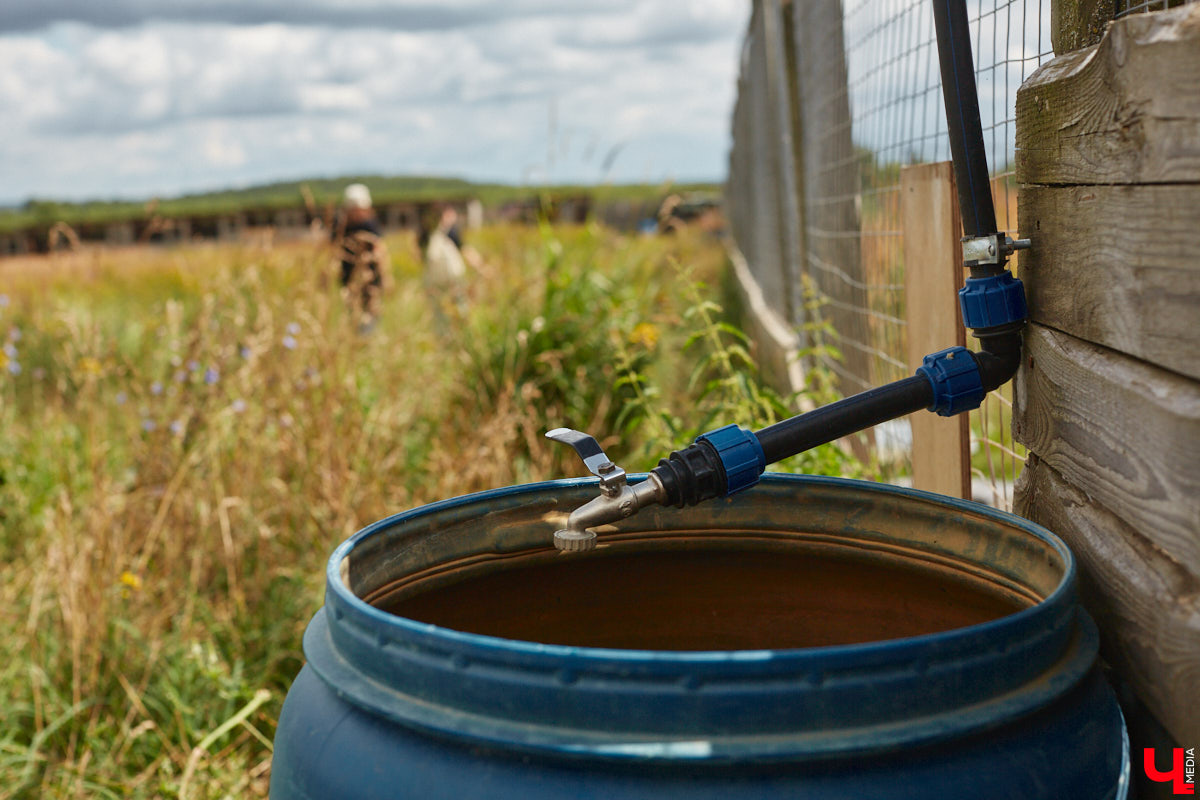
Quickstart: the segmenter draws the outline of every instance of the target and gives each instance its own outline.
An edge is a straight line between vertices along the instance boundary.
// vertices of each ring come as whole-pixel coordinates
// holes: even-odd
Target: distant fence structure
[[[800,352],[802,363],[820,362],[836,373],[842,393],[850,394],[913,374],[915,367],[908,352],[909,326],[930,316],[927,298],[907,297],[902,171],[903,167],[950,159],[931,6],[928,0],[755,0],[743,48],[726,196],[741,276],[751,278],[776,337],[763,340],[764,361],[778,365]],[[1050,39],[1050,3],[1039,0],[1000,0],[972,4],[972,33],[983,125],[1000,228],[1016,231],[1016,193],[1013,180],[1014,104],[1017,88],[1053,52]],[[992,393],[969,423],[975,496],[1003,508],[1012,508],[1012,483],[1023,462],[1024,449],[1013,442],[1007,421],[1011,414],[1011,389]],[[911,469],[912,430],[903,423],[880,427],[857,445],[899,473]],[[921,269],[950,269],[959,278],[962,265],[920,264]],[[774,370],[794,384],[801,369]]]
[[[0,256],[53,252],[65,243],[57,232],[64,226],[74,234],[73,249],[83,244],[120,247],[147,243],[176,244],[194,240],[239,241],[268,230],[272,238],[293,239],[311,236],[333,220],[336,207],[333,203],[307,208],[298,203],[293,207],[252,207],[229,212],[163,215],[156,213],[152,206],[143,213],[132,218],[107,221],[78,221],[69,226],[64,222],[42,222],[24,229],[0,234]],[[451,197],[437,200],[381,202],[375,206],[385,230],[416,230],[423,209],[442,204],[454,206],[472,226],[478,227],[483,216],[482,204],[475,198]],[[534,216],[537,210],[533,200]]]

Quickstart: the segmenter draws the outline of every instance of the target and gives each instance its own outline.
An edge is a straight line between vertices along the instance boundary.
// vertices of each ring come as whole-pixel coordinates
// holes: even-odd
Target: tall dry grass
[[[542,431],[562,424],[592,429],[630,469],[647,468],[663,441],[692,435],[690,419],[733,414],[744,424],[762,423],[784,407],[756,383],[742,344],[715,304],[725,259],[717,241],[685,233],[671,238],[633,238],[590,228],[487,229],[474,238],[491,267],[472,280],[472,303],[443,336],[436,331],[411,239],[390,241],[396,283],[375,333],[363,337],[326,272],[328,253],[313,244],[249,248],[200,246],[0,263],[0,559],[0,797],[264,797],[275,719],[289,682],[302,665],[301,632],[321,602],[324,560],[337,543],[371,520],[432,500],[497,486],[580,473],[571,455],[546,445]],[[817,463],[831,470],[850,462],[829,448]]]

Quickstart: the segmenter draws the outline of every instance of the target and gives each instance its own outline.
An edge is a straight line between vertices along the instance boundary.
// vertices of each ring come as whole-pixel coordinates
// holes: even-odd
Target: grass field
[[[743,342],[720,309],[725,261],[719,242],[696,235],[637,239],[594,227],[484,229],[472,237],[488,266],[471,280],[471,304],[443,336],[435,329],[411,238],[390,239],[395,282],[376,331],[361,336],[328,274],[329,252],[315,243],[265,249],[208,246],[87,253],[50,258],[0,261],[0,641],[0,797],[260,797],[266,794],[275,721],[288,685],[302,664],[301,633],[322,600],[323,564],[333,546],[370,521],[428,501],[509,484],[581,473],[573,455],[542,440],[543,431],[563,424],[593,431],[626,468],[640,470],[714,423],[765,424],[785,407],[755,379]],[[828,474],[859,469],[840,451],[825,446],[790,466]]]

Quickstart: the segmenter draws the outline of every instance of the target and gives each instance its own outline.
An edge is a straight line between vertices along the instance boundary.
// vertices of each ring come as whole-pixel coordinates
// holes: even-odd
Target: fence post
[[[796,167],[793,124],[794,118],[794,76],[789,74],[793,64],[788,58],[795,50],[787,44],[792,35],[785,22],[790,16],[782,12],[780,0],[765,0],[763,12],[764,47],[768,72],[767,79],[769,114],[767,118],[772,133],[769,156],[772,162],[779,220],[781,281],[785,292],[785,314],[794,325],[802,325],[805,320],[802,282],[803,238]]]
[[[799,105],[803,133],[803,158],[799,171],[804,181],[800,193],[805,203],[805,258],[803,267],[824,306],[814,315],[830,323],[832,344],[841,352],[841,362],[825,360],[837,375],[839,390],[847,396],[875,386],[870,345],[869,305],[861,253],[860,193],[861,173],[853,142],[841,0],[809,0],[793,4],[792,24]],[[851,439],[855,455],[866,458],[874,444],[871,430]]]
[[[1099,42],[1108,22],[1114,18],[1116,7],[1116,0],[1051,0],[1051,42],[1055,54],[1060,55]]]
[[[803,256],[802,229],[794,169],[795,152],[789,105],[795,102],[784,57],[790,32],[777,0],[754,0],[745,41],[732,124],[733,144],[725,193],[733,238],[730,256],[747,310],[746,328],[758,346],[758,360],[764,375],[786,395],[804,386],[804,372],[797,356],[802,341],[793,326],[796,291],[794,267]]]
[[[955,345],[966,346],[966,334],[958,308],[957,291],[964,282],[960,245],[961,226],[951,161],[904,167],[900,173],[902,231],[903,235],[908,359],[915,369],[924,355]],[[912,438],[912,487],[967,499],[971,497],[968,414],[945,418],[925,412],[910,415]]]

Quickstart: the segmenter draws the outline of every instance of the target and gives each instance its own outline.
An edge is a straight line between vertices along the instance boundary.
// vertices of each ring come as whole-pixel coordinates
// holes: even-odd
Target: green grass
[[[265,797],[275,722],[290,682],[302,664],[301,633],[322,600],[324,561],[337,543],[372,520],[437,499],[515,483],[581,474],[574,455],[543,440],[543,431],[563,424],[589,430],[630,470],[642,470],[713,423],[767,424],[789,406],[757,382],[747,343],[717,304],[726,263],[719,243],[699,235],[632,237],[591,227],[489,228],[471,236],[488,265],[472,278],[470,307],[442,337],[433,322],[411,238],[390,239],[394,279],[378,330],[362,337],[328,275],[329,253],[311,245],[159,249],[0,263],[0,338],[10,345],[0,364],[0,727],[0,798]],[[830,472],[858,471],[851,459],[827,445],[796,466]]]

